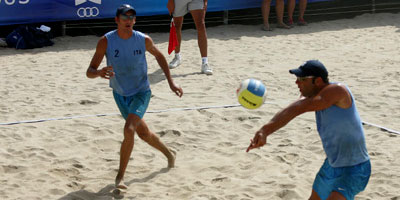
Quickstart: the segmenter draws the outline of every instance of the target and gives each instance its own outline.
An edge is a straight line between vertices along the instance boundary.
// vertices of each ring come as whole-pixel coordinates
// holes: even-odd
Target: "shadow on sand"
[[[115,188],[114,184],[109,184],[97,192],[90,192],[84,189],[82,189],[78,191],[72,192],[58,199],[61,200],[106,200],[121,199],[125,198],[124,194],[120,194],[118,190],[115,190]],[[143,183],[148,181],[154,178],[160,174],[166,173],[171,169],[169,168],[163,168],[159,170],[159,171],[151,173],[151,174],[143,178],[141,178],[133,179],[129,181],[125,181],[125,184],[128,186],[135,183]],[[137,199],[134,197],[129,197],[129,199]]]

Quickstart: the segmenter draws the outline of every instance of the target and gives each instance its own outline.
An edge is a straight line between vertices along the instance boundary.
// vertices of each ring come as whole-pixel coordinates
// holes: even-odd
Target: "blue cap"
[[[117,17],[122,14],[124,14],[130,11],[133,11],[133,15],[136,16],[136,12],[134,8],[128,4],[122,4],[117,10],[116,15]]]
[[[320,77],[324,79],[326,79],[328,76],[328,72],[324,65],[319,61],[317,60],[309,60],[299,67],[300,68],[290,70],[288,71],[292,74],[294,74],[298,77],[302,77],[311,76]]]

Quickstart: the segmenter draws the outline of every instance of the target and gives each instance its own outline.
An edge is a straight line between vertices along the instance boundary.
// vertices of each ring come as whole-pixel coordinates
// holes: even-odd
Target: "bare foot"
[[[265,31],[272,31],[272,28],[270,28],[269,24],[263,24],[263,25],[261,29]]]
[[[307,24],[307,22],[303,19],[299,19],[297,24],[300,26],[306,26]]]
[[[261,29],[265,31],[272,31],[273,29],[268,26],[269,27],[263,26]]]
[[[278,23],[277,26],[277,28],[288,29],[292,28],[284,23]]]
[[[126,190],[128,187],[123,183],[123,179],[118,178],[118,177],[117,175],[115,182],[115,188],[117,189]]]
[[[175,151],[171,149],[168,150],[171,152],[170,157],[168,157],[168,168],[173,168],[175,167],[175,163],[176,155],[177,154],[176,151]]]

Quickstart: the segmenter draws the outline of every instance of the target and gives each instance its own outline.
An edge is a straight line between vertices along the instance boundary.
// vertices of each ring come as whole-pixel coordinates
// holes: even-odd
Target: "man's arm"
[[[114,73],[112,70],[112,66],[108,66],[101,69],[102,70],[97,70],[101,63],[105,55],[107,47],[107,39],[103,36],[98,42],[95,53],[93,56],[89,66],[87,70],[86,74],[88,78],[94,78],[99,77],[99,76],[103,78],[108,79],[114,75]]]
[[[247,153],[250,149],[261,147],[266,144],[266,137],[278,130],[284,126],[297,116],[310,111],[315,111],[322,110],[328,108],[333,105],[340,103],[346,98],[348,98],[348,93],[344,87],[339,85],[334,84],[330,84],[323,89],[316,95],[312,97],[306,98],[302,98],[289,105],[289,106],[276,113],[274,117],[258,131],[257,131],[248,148],[247,149]]]
[[[163,71],[168,81],[170,87],[172,91],[176,93],[179,97],[181,97],[183,93],[182,89],[174,83],[170,74],[170,72],[167,61],[163,54],[157,49],[152,40],[149,36],[146,35],[145,40],[146,50],[153,55],[156,59],[159,65]]]

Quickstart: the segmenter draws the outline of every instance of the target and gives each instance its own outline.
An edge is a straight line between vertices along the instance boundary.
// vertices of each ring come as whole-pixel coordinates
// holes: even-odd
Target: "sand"
[[[208,28],[209,60],[215,75],[207,76],[199,73],[201,61],[198,49],[195,30],[184,30],[183,35],[182,56],[183,64],[172,71],[175,82],[183,87],[184,94],[181,99],[170,91],[165,78],[154,57],[148,54],[149,74],[153,96],[148,111],[156,111],[168,109],[232,105],[237,104],[235,92],[241,81],[248,78],[255,78],[264,82],[268,91],[267,103],[257,110],[248,110],[242,107],[199,109],[183,111],[175,110],[159,113],[147,113],[144,118],[152,131],[159,135],[162,141],[177,152],[176,168],[167,169],[167,159],[136,136],[135,145],[125,177],[125,183],[130,187],[124,195],[113,194],[113,185],[119,162],[119,152],[124,122],[119,115],[107,81],[103,79],[87,79],[85,73],[99,38],[95,36],[69,37],[54,38],[55,46],[29,50],[20,50],[0,48],[0,123],[68,117],[72,119],[10,125],[0,125],[0,199],[51,199],[74,200],[133,199],[161,199],[182,200],[212,199],[241,200],[308,199],[314,178],[325,157],[316,128],[314,113],[303,114],[269,137],[267,146],[247,153],[245,151],[254,133],[278,111],[292,101],[298,98],[299,92],[295,83],[295,77],[287,72],[310,59],[319,59],[329,69],[331,81],[341,82],[349,86],[354,95],[362,120],[399,131],[400,127],[400,14],[366,14],[355,18],[312,23],[304,27],[295,27],[289,30],[276,29],[271,32],[262,31],[260,25],[227,25]],[[372,174],[368,187],[355,199],[400,199],[400,135],[384,131],[372,126],[364,126],[367,144],[372,164]],[[170,61],[173,55],[167,55],[168,33],[151,33],[151,38]],[[107,114],[99,117],[89,116],[97,114]]]

